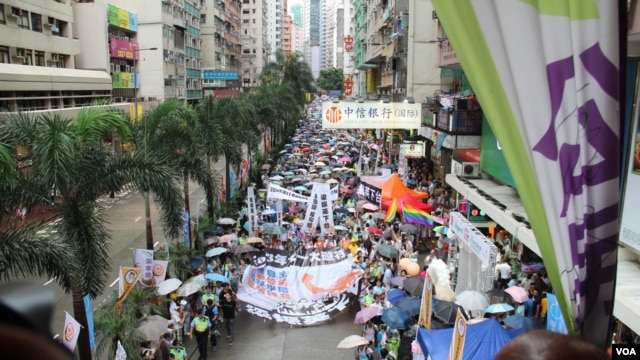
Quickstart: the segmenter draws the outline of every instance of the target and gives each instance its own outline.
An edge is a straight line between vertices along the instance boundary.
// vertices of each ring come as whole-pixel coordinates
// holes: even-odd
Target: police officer
[[[190,339],[192,339],[195,331],[196,339],[199,351],[199,360],[206,360],[207,356],[207,345],[210,338],[210,329],[212,325],[208,317],[205,316],[202,309],[198,309],[196,313],[198,315],[192,320],[191,324]]]
[[[183,360],[187,359],[187,353],[185,348],[181,346],[178,340],[173,340],[172,345],[173,345],[171,349],[170,348],[170,352],[176,360]]]

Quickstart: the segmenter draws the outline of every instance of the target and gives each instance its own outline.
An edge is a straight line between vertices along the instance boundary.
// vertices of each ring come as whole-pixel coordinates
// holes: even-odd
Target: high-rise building
[[[268,11],[266,0],[243,0],[242,7],[242,31],[241,35],[242,45],[242,52],[241,77],[242,81],[241,85],[244,92],[250,92],[255,87],[259,85],[259,77],[265,64],[266,64],[271,51],[268,40],[268,32],[266,31]]]
[[[291,5],[291,10],[292,20],[298,27],[302,27],[303,25],[303,9],[302,4],[297,4]]]
[[[242,4],[240,0],[208,0],[206,5],[201,9],[202,48],[203,56],[202,62],[203,86],[204,95],[223,96],[233,96],[238,94],[241,87],[240,77],[241,65],[241,52],[242,22],[241,15]]]
[[[321,0],[304,0],[303,5],[303,12],[304,18],[303,22],[304,30],[304,50],[303,54],[311,70],[314,79],[318,77],[321,67],[321,55],[320,40],[321,30],[320,25]]]
[[[286,53],[291,53],[292,51],[293,43],[292,38],[293,40],[293,33],[295,25],[292,22],[291,15],[287,14],[283,17],[282,40],[282,51]]]
[[[276,50],[282,47],[282,37],[283,17],[285,13],[283,6],[283,0],[264,0],[265,5],[267,8],[267,20],[265,28],[267,35],[268,46],[264,48],[267,50],[268,60],[273,61],[275,57]]]
[[[83,70],[77,68],[76,57],[81,54],[80,33],[74,23],[74,12],[69,1],[5,0],[0,3],[0,69],[0,112],[21,110],[26,111],[45,110],[71,113],[74,108],[99,100],[109,100],[112,92],[112,80],[109,74],[108,49],[105,35],[103,46],[104,59],[101,66],[88,66]]]

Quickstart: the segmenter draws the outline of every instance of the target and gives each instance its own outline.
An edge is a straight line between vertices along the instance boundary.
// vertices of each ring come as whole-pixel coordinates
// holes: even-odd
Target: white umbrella
[[[357,347],[357,346],[369,344],[369,341],[365,338],[361,336],[355,335],[351,335],[349,336],[348,336],[342,340],[340,342],[337,346],[337,348],[342,349],[348,349]]]
[[[185,285],[191,283],[195,283],[201,286],[202,287],[206,286],[207,282],[207,281],[204,276],[204,274],[202,274],[192,277],[184,282],[183,285]]]
[[[194,282],[189,282],[191,283],[186,283],[181,286],[176,292],[178,296],[187,296],[197,292],[201,290],[202,289],[202,285],[198,283]]]
[[[171,278],[164,281],[157,286],[157,291],[159,295],[166,295],[174,291],[179,288],[182,284],[180,280],[175,278]]]
[[[229,218],[222,218],[217,220],[217,223],[223,225],[231,225],[236,223],[236,220]]]
[[[282,180],[285,178],[279,175],[275,175],[277,176],[273,176],[268,179],[278,181],[280,180]]]
[[[272,209],[268,209],[263,211],[262,210],[262,215],[267,215],[276,214],[276,211]]]
[[[489,302],[486,295],[482,293],[475,291],[468,290],[462,292],[456,296],[456,302],[468,311],[484,311],[485,308],[489,306]]]
[[[168,332],[168,326],[169,320],[160,316],[156,315],[152,315],[145,318],[140,324],[137,328],[145,337],[148,340],[154,341],[159,339],[161,335]]]

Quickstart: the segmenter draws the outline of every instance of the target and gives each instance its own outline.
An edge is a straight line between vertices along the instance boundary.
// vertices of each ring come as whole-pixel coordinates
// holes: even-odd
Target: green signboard
[[[480,169],[484,172],[490,175],[496,179],[506,184],[515,188],[515,183],[507,165],[503,152],[506,150],[502,148],[498,142],[488,122],[483,116],[481,147]]]

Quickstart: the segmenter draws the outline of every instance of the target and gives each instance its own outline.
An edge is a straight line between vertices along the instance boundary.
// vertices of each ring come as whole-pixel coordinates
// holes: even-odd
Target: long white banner
[[[267,200],[271,200],[278,199],[288,200],[300,202],[304,202],[305,203],[309,201],[309,197],[296,193],[297,192],[282,187],[271,183],[268,187],[267,192]]]

